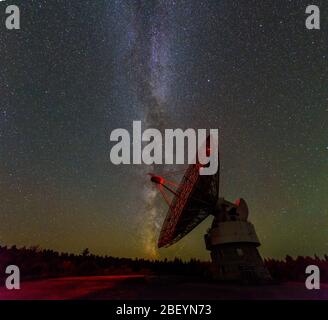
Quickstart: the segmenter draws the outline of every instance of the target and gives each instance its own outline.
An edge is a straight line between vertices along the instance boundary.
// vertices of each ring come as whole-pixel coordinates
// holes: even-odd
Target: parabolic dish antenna
[[[163,178],[151,174],[151,180],[159,185],[161,190],[162,185],[167,190],[173,193],[174,197],[171,202],[167,201],[169,204],[169,208],[161,230],[158,242],[158,248],[167,247],[177,242],[191,231],[207,217],[214,212],[216,204],[218,200],[219,190],[219,168],[216,174],[212,175],[200,175],[199,170],[202,166],[197,159],[195,164],[189,165],[180,183],[174,191],[168,184],[172,184]],[[206,142],[206,150],[209,150],[209,135]]]

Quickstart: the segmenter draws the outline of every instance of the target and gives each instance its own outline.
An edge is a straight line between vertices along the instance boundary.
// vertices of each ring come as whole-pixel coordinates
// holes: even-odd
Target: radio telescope
[[[260,245],[254,226],[248,220],[249,209],[245,200],[240,198],[233,203],[219,197],[219,183],[220,178],[219,169],[215,175],[200,175],[199,170],[202,165],[197,159],[195,164],[190,165],[185,172],[179,185],[163,177],[150,173],[151,180],[162,194],[169,207],[168,211],[159,236],[158,247],[169,247],[184,237],[210,215],[214,217],[211,225],[204,237],[206,248],[210,253],[212,262],[211,271],[213,278],[221,280],[235,280],[251,282],[265,282],[271,279],[269,274],[257,249]],[[209,136],[206,142],[206,150],[209,150]]]

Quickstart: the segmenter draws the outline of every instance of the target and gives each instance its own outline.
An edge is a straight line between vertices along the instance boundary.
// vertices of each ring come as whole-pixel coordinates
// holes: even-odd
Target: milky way
[[[286,255],[322,255],[327,253],[328,235],[327,125],[328,82],[327,69],[327,26],[323,18],[321,31],[312,32],[305,29],[305,9],[308,2],[279,0],[265,3],[259,0],[246,1],[164,1],[87,1],[32,0],[16,2],[21,8],[22,22],[20,31],[0,30],[0,214],[0,244],[24,246],[37,245],[58,250],[78,252],[87,247],[94,253],[122,256],[156,257],[209,258],[203,243],[203,235],[211,220],[206,220],[182,241],[168,249],[156,250],[156,241],[167,207],[148,181],[146,173],[170,171],[171,167],[135,166],[114,166],[109,159],[110,146],[109,133],[119,127],[131,130],[133,120],[141,120],[144,128],[219,128],[221,160],[221,193],[229,200],[244,196],[250,206],[250,219],[255,225],[262,243],[263,256],[282,257]],[[317,1],[324,15],[328,8],[326,1]]]

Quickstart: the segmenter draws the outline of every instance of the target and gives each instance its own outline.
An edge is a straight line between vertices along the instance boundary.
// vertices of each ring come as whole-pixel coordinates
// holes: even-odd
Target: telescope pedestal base
[[[262,259],[256,247],[238,244],[231,245],[227,245],[215,247],[211,251],[211,257],[212,261],[211,270],[211,274],[214,279],[230,281],[238,281],[250,283],[262,283],[270,281],[271,279],[270,275],[265,267]]]
[[[219,223],[216,227],[212,227],[205,236],[206,247],[211,253],[212,264],[211,267],[211,273],[214,279],[230,281],[238,281],[248,283],[265,283],[271,281],[271,277],[264,265],[262,258],[259,253],[257,248],[260,244],[253,225],[246,221],[230,221]]]

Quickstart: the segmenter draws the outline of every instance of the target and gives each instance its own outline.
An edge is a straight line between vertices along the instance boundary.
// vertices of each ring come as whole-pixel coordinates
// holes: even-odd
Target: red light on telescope
[[[151,175],[151,182],[155,183],[156,184],[163,185],[164,181],[164,178],[160,177],[161,176]]]

